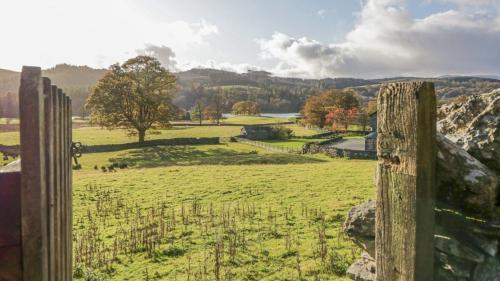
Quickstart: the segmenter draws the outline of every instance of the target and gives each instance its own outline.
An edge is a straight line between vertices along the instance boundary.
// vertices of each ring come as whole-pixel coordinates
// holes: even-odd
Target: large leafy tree
[[[323,128],[326,124],[328,114],[337,110],[337,112],[346,112],[351,109],[359,107],[359,100],[355,92],[347,90],[330,89],[323,92],[318,95],[312,96],[307,100],[304,106],[304,117],[309,124]]]
[[[232,106],[232,110],[233,114],[238,115],[258,115],[260,112],[259,108],[257,103],[252,101],[241,101],[236,103]]]
[[[110,129],[119,128],[128,128],[132,134],[137,134],[140,142],[144,142],[146,133],[150,129],[170,126],[169,122],[173,116],[177,112],[175,107],[172,103],[172,98],[175,91],[176,77],[163,67],[157,59],[147,56],[138,56],[127,61],[121,65],[117,64],[112,65],[107,73],[93,88],[85,106],[90,113],[91,122]]]

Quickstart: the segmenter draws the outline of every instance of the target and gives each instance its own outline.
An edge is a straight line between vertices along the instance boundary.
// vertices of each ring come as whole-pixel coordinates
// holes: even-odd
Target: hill
[[[230,109],[235,102],[243,100],[252,100],[258,102],[262,111],[269,112],[299,112],[307,98],[321,90],[333,88],[347,88],[355,90],[365,100],[375,97],[382,83],[393,81],[421,79],[429,80],[435,83],[438,97],[445,100],[454,98],[458,96],[489,92],[500,87],[500,80],[487,77],[457,76],[446,76],[435,78],[403,77],[396,77],[370,80],[364,79],[348,78],[307,79],[284,77],[277,77],[266,71],[250,71],[246,73],[237,73],[228,71],[212,69],[193,69],[175,73],[178,79],[179,91],[174,101],[180,108],[189,109],[198,101],[207,101],[209,92],[219,88],[223,90],[226,100],[226,111]],[[73,111],[75,115],[85,115],[84,106],[90,88],[106,73],[106,69],[96,69],[86,66],[76,66],[65,64],[59,64],[52,68],[44,70],[43,74],[64,90],[73,100]],[[0,69],[0,110],[4,115],[12,108],[16,109],[15,98],[19,85],[19,72]]]

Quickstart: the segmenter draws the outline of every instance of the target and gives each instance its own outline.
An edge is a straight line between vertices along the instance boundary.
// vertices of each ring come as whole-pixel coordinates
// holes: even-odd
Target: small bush
[[[295,135],[294,134],[293,130],[284,126],[280,125],[274,125],[273,128],[274,137],[275,139],[286,140],[291,138]]]
[[[332,248],[329,252],[327,267],[328,271],[338,276],[343,276],[346,274],[347,270],[350,265],[350,261],[344,256],[341,255],[337,250]]]

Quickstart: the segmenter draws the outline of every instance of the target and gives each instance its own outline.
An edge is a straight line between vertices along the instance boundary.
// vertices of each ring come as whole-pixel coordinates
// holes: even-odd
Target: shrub
[[[274,139],[277,139],[284,140],[292,138],[294,135],[294,134],[293,130],[284,126],[280,125],[274,125],[273,128]]]

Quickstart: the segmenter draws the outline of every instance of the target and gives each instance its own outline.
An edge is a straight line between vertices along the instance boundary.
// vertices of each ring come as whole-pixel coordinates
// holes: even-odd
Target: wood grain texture
[[[433,280],[433,246],[434,224],[436,149],[436,101],[433,83],[419,82],[393,83],[382,86],[378,96],[378,130],[377,151],[378,156],[377,179],[376,247],[377,281],[423,281]]]
[[[61,206],[61,250],[61,276],[62,280],[68,280],[67,271],[68,273],[67,264],[67,237],[68,233],[67,224],[67,199],[66,201],[67,193],[67,157],[66,153],[67,147],[67,140],[68,136],[66,128],[67,124],[66,114],[67,104],[67,100],[65,96],[60,89],[61,97],[61,109],[60,107],[61,115],[61,149],[59,152],[61,155],[61,172],[62,176],[61,181],[61,192],[60,196]]]
[[[48,281],[47,220],[47,204],[45,162],[44,115],[44,108],[43,85],[41,75],[41,69],[37,67],[23,67],[19,92],[20,116],[21,160],[21,216],[22,234],[23,280],[28,281]]]
[[[55,219],[54,223],[55,235],[55,249],[56,253],[55,268],[56,274],[53,280],[58,281],[62,281],[62,227],[61,221],[62,213],[61,193],[62,185],[62,175],[61,171],[62,167],[61,147],[62,143],[61,126],[61,114],[62,94],[56,86],[53,90],[55,98],[54,113],[54,143],[55,151],[59,151],[54,156],[54,163],[55,167],[54,172],[54,176],[55,186],[54,190],[55,196]]]
[[[67,244],[67,252],[68,256],[67,258],[68,280],[72,280],[72,263],[73,259],[72,238],[72,222],[73,224],[72,216],[73,212],[72,211],[72,159],[71,155],[72,135],[72,106],[71,99],[67,96],[67,127],[68,141],[67,139],[68,147],[67,151],[68,155],[68,163],[67,167],[68,171],[67,194],[67,223],[68,227]]]
[[[53,105],[54,100],[53,97],[53,91],[50,79],[46,78],[43,78],[43,84],[45,124],[45,167],[46,177],[47,199],[47,222],[48,264],[48,279],[52,281],[56,273],[55,272],[55,259],[56,255],[55,250],[55,242],[54,227],[55,223],[54,212],[54,203],[55,199],[54,194],[54,184],[55,180],[54,175],[54,156],[55,152],[54,145],[54,129],[53,122],[54,118]]]

